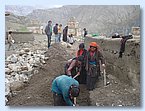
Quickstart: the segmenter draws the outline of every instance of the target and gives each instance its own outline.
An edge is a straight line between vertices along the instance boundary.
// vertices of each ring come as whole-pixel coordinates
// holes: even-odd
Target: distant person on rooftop
[[[83,29],[84,33],[83,35],[85,38],[88,33],[86,29],[86,28]]]

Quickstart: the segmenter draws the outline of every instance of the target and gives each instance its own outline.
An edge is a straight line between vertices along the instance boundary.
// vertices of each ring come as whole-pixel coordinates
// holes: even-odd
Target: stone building
[[[68,33],[69,35],[72,34],[75,36],[79,36],[80,33],[79,22],[76,21],[75,17],[71,17],[67,24],[68,26]]]
[[[140,27],[132,27],[132,30],[131,31],[133,35],[133,38],[138,39],[140,39]]]

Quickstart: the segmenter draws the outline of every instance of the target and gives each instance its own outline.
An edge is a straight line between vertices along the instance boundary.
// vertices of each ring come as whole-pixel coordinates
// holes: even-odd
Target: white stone
[[[11,55],[7,57],[6,61],[11,61]]]
[[[21,71],[28,70],[28,67],[26,66],[21,66]]]
[[[44,60],[48,60],[49,58],[50,57],[45,57]]]
[[[13,71],[8,68],[5,68],[5,73],[7,74],[9,74]]]
[[[61,42],[62,45],[66,47],[67,47],[67,43],[65,42]]]
[[[34,63],[34,59],[32,58],[28,60],[29,64],[33,64]]]
[[[40,62],[44,64],[46,63],[44,60],[40,59]]]
[[[25,52],[22,48],[22,50],[20,50],[19,55],[21,55],[25,54]]]
[[[24,89],[24,83],[21,81],[12,81],[14,82],[10,83],[10,89],[13,91],[17,91],[22,89],[23,87]]]
[[[5,83],[5,95],[10,95],[10,83]]]
[[[5,97],[5,103],[9,102],[8,101],[7,97]]]
[[[28,48],[24,48],[25,53],[26,52],[29,52],[31,50]]]
[[[45,59],[45,55],[40,55],[40,57],[41,59]]]
[[[17,72],[17,70],[18,72],[20,68],[21,67],[15,64],[9,64],[8,67],[10,69],[13,71]]]
[[[17,63],[18,59],[16,55],[14,53],[11,58],[11,62],[15,63],[16,61]]]
[[[39,71],[38,70],[34,70],[34,74],[37,74]]]
[[[67,46],[67,48],[71,48],[72,46],[72,45],[68,43]]]
[[[27,76],[24,74],[20,74],[19,78],[20,80],[20,81],[24,82],[28,82],[29,79],[28,76]]]

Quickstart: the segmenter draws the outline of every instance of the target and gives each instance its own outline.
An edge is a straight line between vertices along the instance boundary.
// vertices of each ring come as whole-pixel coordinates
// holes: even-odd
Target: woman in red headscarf
[[[98,47],[99,47],[97,43],[95,42],[91,42],[89,46],[90,46],[90,47],[87,53],[86,59],[86,63],[87,79],[87,89],[89,90],[93,90],[95,87],[98,77],[100,74],[100,65],[99,61],[101,61],[102,67],[105,68],[105,61],[103,56],[101,52],[100,52]]]

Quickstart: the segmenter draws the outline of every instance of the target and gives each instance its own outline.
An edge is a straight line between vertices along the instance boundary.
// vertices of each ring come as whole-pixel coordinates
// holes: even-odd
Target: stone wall
[[[16,43],[19,42],[25,42],[34,41],[34,37],[32,33],[33,32],[13,32],[12,34],[14,39]],[[7,31],[6,34],[6,38],[8,34],[8,33]]]
[[[112,39],[108,38],[104,38],[100,39],[98,38],[86,37],[85,42],[86,48],[88,48],[90,42],[93,41],[97,42],[100,46],[104,56],[106,60],[106,71],[108,74],[112,74],[112,75],[117,77],[119,80],[128,84],[135,87],[139,87],[140,85],[140,39],[131,39],[126,42],[126,46],[125,51],[122,58],[118,58],[119,55],[120,43],[121,38]]]

